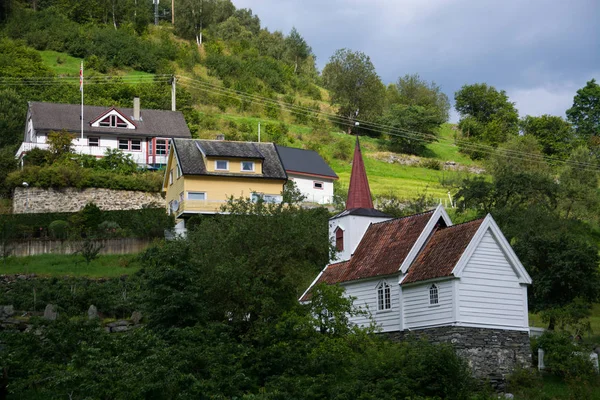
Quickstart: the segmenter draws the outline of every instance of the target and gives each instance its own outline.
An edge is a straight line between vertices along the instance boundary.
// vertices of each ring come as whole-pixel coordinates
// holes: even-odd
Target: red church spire
[[[361,208],[374,209],[373,205],[368,180],[362,157],[359,140],[357,135],[350,181],[348,194],[348,198],[346,204],[346,210]]]

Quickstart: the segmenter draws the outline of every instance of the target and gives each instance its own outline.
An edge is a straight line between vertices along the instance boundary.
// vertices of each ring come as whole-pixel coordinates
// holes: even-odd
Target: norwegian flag
[[[83,92],[83,61],[81,62],[80,73],[80,91]]]

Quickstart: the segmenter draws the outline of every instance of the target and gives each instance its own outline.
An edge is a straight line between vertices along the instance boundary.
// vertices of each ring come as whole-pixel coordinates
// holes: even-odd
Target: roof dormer
[[[103,128],[108,128],[129,129],[133,130],[136,129],[136,125],[128,118],[120,112],[120,111],[113,107],[106,112],[101,115],[93,120],[90,124],[92,127]]]

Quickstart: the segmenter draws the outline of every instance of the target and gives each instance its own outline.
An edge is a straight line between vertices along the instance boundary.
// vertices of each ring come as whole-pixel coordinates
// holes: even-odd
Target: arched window
[[[344,249],[344,230],[339,227],[337,227],[335,231],[335,244],[336,250],[341,253]]]
[[[432,284],[429,288],[429,297],[430,305],[436,305],[439,303],[439,299],[438,288],[435,284]]]
[[[378,300],[378,310],[386,310],[391,309],[391,293],[390,286],[386,282],[382,282],[377,288]]]

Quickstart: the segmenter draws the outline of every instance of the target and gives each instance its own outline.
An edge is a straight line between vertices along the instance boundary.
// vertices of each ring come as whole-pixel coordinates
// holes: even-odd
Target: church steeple
[[[359,140],[357,135],[350,181],[348,194],[348,198],[346,204],[346,210],[349,210],[359,208],[374,209],[366,172],[361,152]]]

